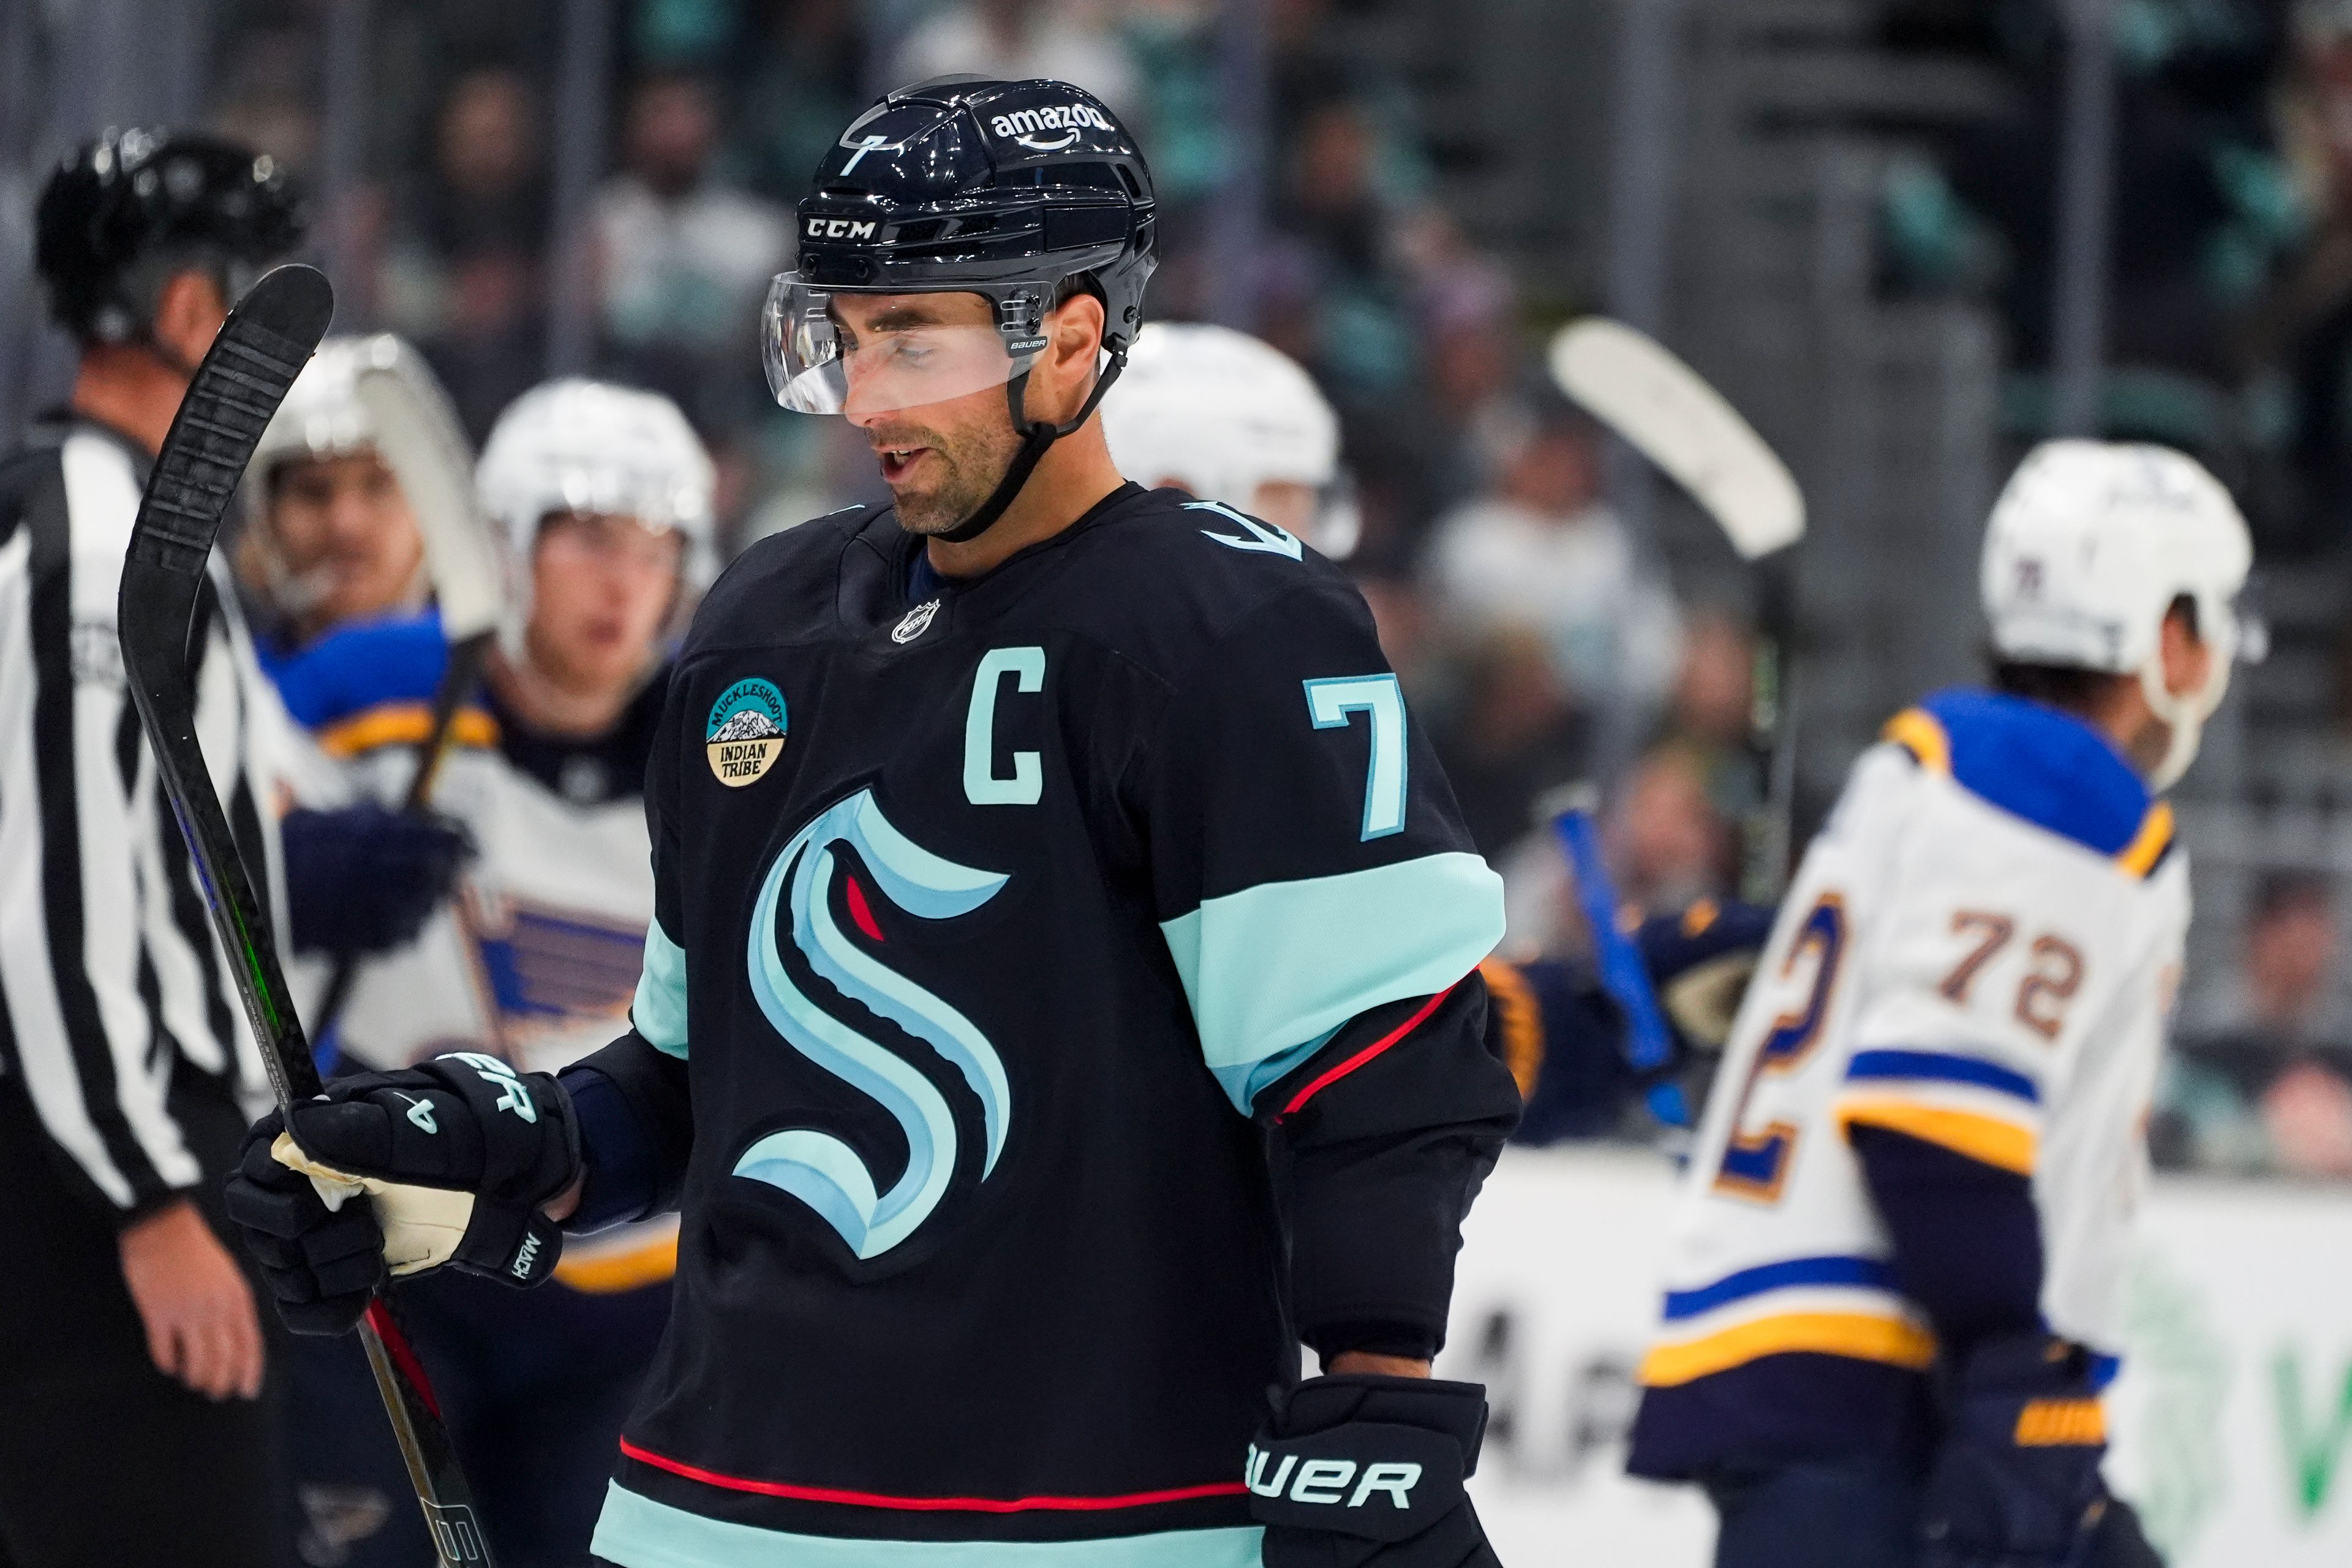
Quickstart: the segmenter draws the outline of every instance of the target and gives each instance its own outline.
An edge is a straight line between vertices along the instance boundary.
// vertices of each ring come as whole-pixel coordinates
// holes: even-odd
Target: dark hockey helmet
[[[1144,287],[1156,264],[1156,205],[1149,170],[1131,136],[1099,99],[1066,82],[946,76],[891,92],[856,119],[828,151],[797,214],[799,268],[774,280],[765,318],[765,361],[779,404],[802,412],[840,413],[847,370],[826,307],[833,293],[974,292],[996,310],[996,343],[971,342],[930,356],[925,375],[904,380],[908,403],[957,396],[1017,377],[1039,348],[1042,316],[1076,287],[1095,291],[1106,308],[1104,345],[1117,365],[1142,323]]]
[[[234,141],[206,134],[153,128],[110,132],[66,154],[43,188],[37,210],[36,262],[54,320],[85,342],[135,341],[148,332],[157,299],[171,275],[198,268],[212,274],[232,303],[268,265],[299,246],[306,229],[303,209],[274,160]]]

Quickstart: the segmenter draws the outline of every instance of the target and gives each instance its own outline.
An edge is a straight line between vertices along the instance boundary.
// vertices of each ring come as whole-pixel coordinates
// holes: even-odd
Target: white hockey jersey
[[[2171,814],[2103,737],[2075,719],[2018,699],[1967,690],[1944,693],[1899,716],[1855,765],[1840,805],[1804,858],[1737,1022],[1696,1142],[1670,1256],[1662,1325],[1638,1374],[1650,1393],[1636,1437],[1635,1469],[1675,1475],[1744,1429],[1817,1447],[1836,1412],[1743,1419],[1739,1402],[1797,1398],[1808,1376],[1851,1391],[1886,1373],[1923,1373],[1937,1352],[1926,1315],[1896,1288],[1887,1238],[1845,1131],[1859,1122],[1891,1129],[2030,1177],[2044,1245],[2042,1310],[2050,1330],[2102,1352],[2113,1351],[2131,1217],[2146,1182],[2145,1129],[2189,914],[2186,858],[2172,851]],[[1903,1394],[1854,1394],[1881,1421]],[[1707,1398],[1659,1397],[1711,1384]]]
[[[576,743],[524,735],[487,700],[459,710],[454,748],[434,786],[433,807],[466,826],[478,848],[453,899],[408,945],[363,962],[338,1025],[336,1045],[353,1066],[389,1070],[447,1050],[489,1051],[529,1071],[556,1072],[625,1031],[655,896],[643,799],[643,773],[665,683],[656,678],[639,694],[611,735]],[[392,805],[403,797],[429,724],[429,698],[446,657],[437,623],[428,616],[340,633],[306,656],[296,689],[327,694],[310,701],[319,748],[349,788]],[[675,1258],[675,1221],[662,1220],[569,1243],[556,1279],[581,1289],[625,1289],[667,1277]],[[319,985],[327,965],[313,960],[310,984]]]
[[[499,751],[467,747],[451,754],[435,788],[435,808],[466,824],[478,850],[461,879],[458,898],[432,919],[414,944],[364,964],[341,1026],[344,1053],[373,1068],[395,1068],[447,1049],[490,1049],[527,1071],[555,1072],[625,1031],[654,895],[641,797],[633,790],[611,799],[572,802],[510,763]],[[414,763],[401,748],[359,760],[377,779],[370,793],[394,799]]]

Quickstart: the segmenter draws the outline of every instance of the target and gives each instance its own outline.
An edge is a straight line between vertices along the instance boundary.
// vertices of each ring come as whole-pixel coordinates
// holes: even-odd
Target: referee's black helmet
[[[177,272],[197,268],[215,278],[226,302],[233,303],[268,265],[298,247],[307,229],[303,211],[282,169],[268,155],[225,137],[161,129],[112,130],[68,153],[47,180],[37,207],[36,262],[54,320],[85,343],[138,341],[148,332],[163,286]]]

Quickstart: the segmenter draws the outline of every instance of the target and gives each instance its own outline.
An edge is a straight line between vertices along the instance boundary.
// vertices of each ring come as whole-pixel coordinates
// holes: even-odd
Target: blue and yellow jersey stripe
[[[425,701],[402,700],[372,706],[320,730],[316,738],[322,750],[338,760],[359,756],[387,746],[419,746],[431,738],[432,705]],[[500,735],[495,717],[478,706],[462,706],[453,717],[450,734],[454,744],[473,749],[489,749],[498,746]]]
[[[1931,1365],[1937,1353],[1934,1335],[1899,1294],[1891,1267],[1882,1259],[1842,1255],[1795,1258],[1743,1269],[1703,1286],[1669,1291],[1664,1300],[1663,1331],[1638,1368],[1637,1380],[1648,1387],[1675,1387],[1781,1353],[1832,1354],[1918,1371]]]
[[[2022,699],[1980,690],[1955,689],[1937,694],[1887,721],[1881,738],[1905,750],[1924,770],[1947,777],[1993,806],[2109,858],[2127,875],[2145,879],[2163,864],[2175,841],[2175,820],[2169,805],[2151,797],[2144,781],[2108,740],[2082,719]]]
[[[1947,1052],[1880,1048],[1860,1051],[1852,1058],[1832,1114],[1842,1131],[1856,1125],[1874,1126],[1908,1135],[2014,1173],[2031,1175],[2037,1157],[2041,1101],[2040,1087],[2027,1075],[1982,1058]]]

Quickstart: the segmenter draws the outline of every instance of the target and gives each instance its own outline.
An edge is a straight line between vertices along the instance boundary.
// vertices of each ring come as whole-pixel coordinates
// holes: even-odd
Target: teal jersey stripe
[[[1260,1093],[1318,1051],[1338,1032],[1336,1028],[1255,1062],[1213,1068],[1213,1075],[1236,1108],[1244,1116],[1254,1114],[1255,1101]]]
[[[643,966],[631,1007],[631,1022],[637,1033],[658,1049],[682,1059],[688,1056],[686,959],[682,949],[664,931],[657,920],[649,922],[644,947]]]
[[[710,1519],[646,1499],[612,1482],[590,1548],[595,1555],[628,1568],[1258,1568],[1263,1531],[1253,1527],[1181,1531],[1064,1542],[921,1542],[814,1537]]]
[[[1204,901],[1199,909],[1160,926],[1192,1007],[1206,1063],[1230,1093],[1250,1082],[1244,1070],[1316,1041],[1375,1005],[1445,990],[1486,957],[1504,935],[1503,882],[1475,853],[1450,852],[1330,877],[1267,883]]]

